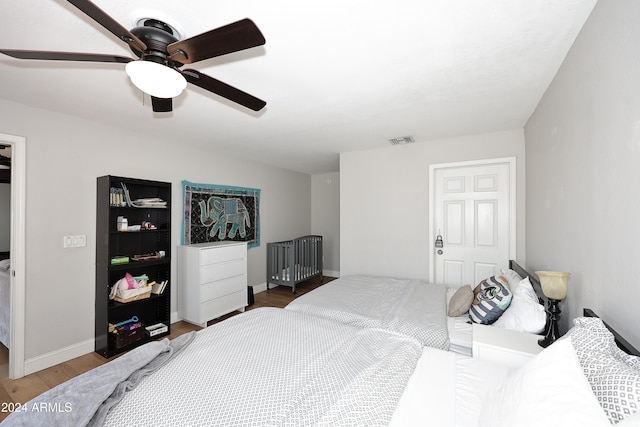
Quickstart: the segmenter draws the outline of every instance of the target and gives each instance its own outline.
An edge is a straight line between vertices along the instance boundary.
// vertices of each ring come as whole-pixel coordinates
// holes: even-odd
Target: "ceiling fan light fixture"
[[[180,95],[187,85],[187,81],[182,74],[175,70],[162,64],[154,62],[142,60],[128,62],[125,68],[126,72],[135,86],[145,93],[158,98],[172,98]]]

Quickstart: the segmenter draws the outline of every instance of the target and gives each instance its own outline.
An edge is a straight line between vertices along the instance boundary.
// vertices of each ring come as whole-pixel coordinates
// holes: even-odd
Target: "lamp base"
[[[560,337],[558,325],[558,319],[561,312],[558,305],[561,300],[549,299],[547,312],[549,317],[547,323],[545,337],[537,342],[541,347],[545,348],[552,344]]]
[[[538,343],[541,347],[545,348],[552,344],[556,340],[554,339],[549,339],[546,337],[539,340],[538,339]]]

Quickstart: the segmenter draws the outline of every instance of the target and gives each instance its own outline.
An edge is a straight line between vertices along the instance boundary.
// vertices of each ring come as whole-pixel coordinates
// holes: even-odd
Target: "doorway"
[[[26,310],[25,289],[26,254],[25,250],[26,234],[25,212],[26,194],[26,139],[22,137],[0,133],[0,143],[11,147],[10,199],[10,235],[9,254],[10,258],[9,281],[9,364],[8,373],[10,379],[16,379],[24,376],[25,354],[25,314]]]
[[[430,208],[429,229],[431,249],[429,253],[430,277],[431,281],[452,286],[474,285],[484,278],[497,274],[500,268],[507,268],[509,259],[516,258],[516,157],[430,165]]]

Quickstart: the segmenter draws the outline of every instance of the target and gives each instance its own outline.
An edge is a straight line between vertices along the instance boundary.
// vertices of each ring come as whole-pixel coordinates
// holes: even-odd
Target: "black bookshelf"
[[[97,177],[96,263],[95,330],[95,351],[108,358],[170,333],[170,303],[171,285],[170,281],[171,249],[171,183],[114,176]],[[162,293],[129,302],[119,302],[109,297],[112,286],[127,273],[134,277],[145,275],[155,283],[168,282]],[[150,337],[145,328],[160,323],[166,325],[167,331]],[[126,218],[128,227],[125,232],[118,223],[118,217]],[[124,323],[118,333],[114,333],[110,326]],[[149,259],[136,261],[134,256],[147,255]],[[128,258],[127,263],[117,263],[117,257]],[[127,327],[133,327],[129,332],[121,329]]]

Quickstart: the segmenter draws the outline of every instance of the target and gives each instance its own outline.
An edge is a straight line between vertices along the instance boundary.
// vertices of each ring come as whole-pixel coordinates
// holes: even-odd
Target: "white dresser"
[[[178,246],[178,316],[184,320],[205,327],[208,321],[236,310],[244,311],[247,304],[247,244],[243,242],[214,242],[208,243]]]

